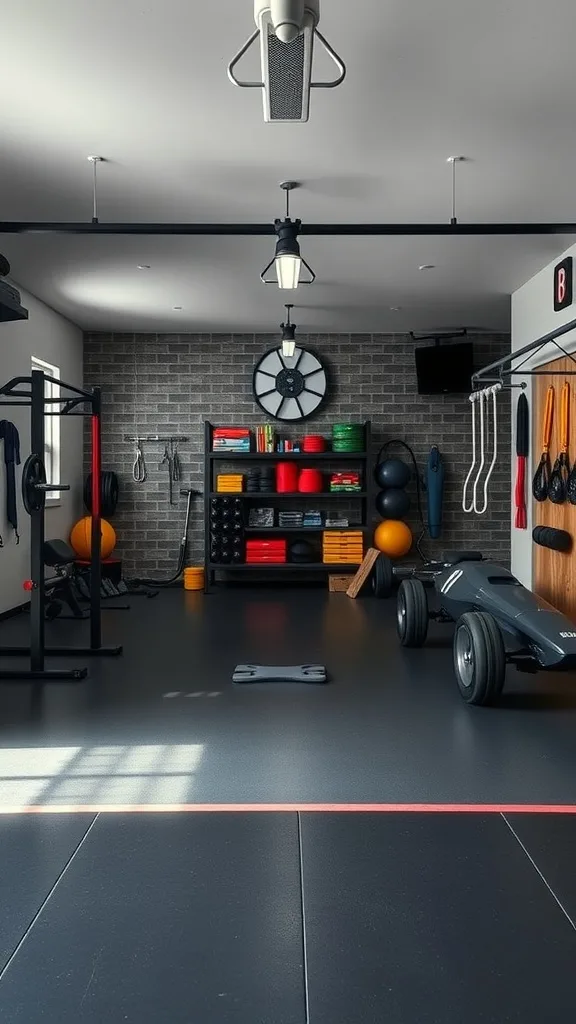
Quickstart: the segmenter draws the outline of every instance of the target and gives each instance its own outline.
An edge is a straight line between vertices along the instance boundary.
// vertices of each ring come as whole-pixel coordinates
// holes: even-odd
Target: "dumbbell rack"
[[[359,526],[349,528],[362,530],[365,536],[372,533],[371,517],[375,493],[375,487],[372,476],[372,446],[371,423],[368,419],[364,424],[365,439],[364,452],[342,453],[329,451],[320,453],[288,452],[263,453],[253,452],[240,453],[212,451],[214,425],[205,421],[204,453],[205,591],[209,592],[216,582],[216,573],[241,578],[259,573],[268,579],[277,574],[285,579],[314,575],[349,572],[352,577],[358,567],[349,564],[303,563],[288,562],[277,564],[223,564],[210,562],[210,498],[225,496],[216,491],[216,475],[222,465],[254,466],[289,461],[311,465],[325,466],[327,471],[343,466],[359,468],[365,488],[360,492],[319,492],[313,493],[243,492],[228,496],[240,498],[246,511],[245,520],[247,524],[249,507],[260,504],[276,507],[284,502],[297,502],[299,506],[321,507],[326,503],[355,501],[360,503]],[[262,528],[245,525],[245,537],[255,536],[270,537],[283,535],[320,536],[327,530],[342,530],[342,527],[299,527],[289,528],[277,526]],[[327,424],[323,429],[327,431],[332,428]]]

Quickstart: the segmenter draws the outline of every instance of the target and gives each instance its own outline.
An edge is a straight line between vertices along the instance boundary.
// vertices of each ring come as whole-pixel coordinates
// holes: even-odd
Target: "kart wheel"
[[[392,563],[389,557],[381,553],[376,561],[372,572],[371,579],[372,592],[375,597],[383,599],[387,598],[391,595],[394,580]]]
[[[462,697],[468,704],[485,705],[493,703],[502,692],[506,669],[505,650],[500,628],[492,615],[482,612],[467,612],[460,617],[457,623],[454,638],[454,668],[459,689]]]
[[[422,582],[417,579],[408,579],[401,582],[397,599],[397,630],[401,645],[405,647],[420,647],[424,645],[427,635],[429,618],[427,596]]]

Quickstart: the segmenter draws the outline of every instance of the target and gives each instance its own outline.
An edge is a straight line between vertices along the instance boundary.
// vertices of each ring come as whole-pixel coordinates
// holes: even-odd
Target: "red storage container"
[[[300,472],[298,479],[298,491],[302,493],[317,493],[322,491],[323,487],[323,476],[320,470],[308,468],[304,468]]]
[[[281,462],[276,465],[276,488],[277,492],[282,493],[294,492],[298,490],[298,465],[294,462]]]

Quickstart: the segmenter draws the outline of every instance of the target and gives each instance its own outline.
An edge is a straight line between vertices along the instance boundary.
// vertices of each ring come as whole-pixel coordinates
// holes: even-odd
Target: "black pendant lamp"
[[[274,223],[277,239],[274,257],[261,273],[261,280],[266,284],[277,284],[280,289],[295,289],[300,284],[313,284],[316,275],[301,255],[300,248],[297,237],[301,227],[301,220],[292,221],[289,214],[289,195],[291,190],[298,187],[298,183],[291,181],[281,182],[280,188],[286,193],[286,216],[284,220],[276,219]],[[274,263],[276,278],[266,279],[266,275]],[[302,266],[308,271],[309,279],[301,279]]]
[[[282,334],[282,356],[290,358],[294,356],[296,347],[295,336],[296,325],[290,322],[290,311],[293,307],[293,304],[286,304],[285,307],[287,311],[286,322],[281,324]]]

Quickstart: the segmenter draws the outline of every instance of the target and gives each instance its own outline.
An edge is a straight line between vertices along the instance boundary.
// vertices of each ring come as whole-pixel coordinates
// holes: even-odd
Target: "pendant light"
[[[282,334],[282,355],[289,358],[294,356],[296,347],[295,336],[296,325],[290,322],[290,311],[293,307],[293,304],[284,304],[287,311],[286,322],[281,324]]]
[[[301,256],[299,244],[297,238],[301,225],[301,220],[292,221],[289,214],[289,195],[291,190],[298,187],[299,183],[292,181],[281,182],[280,187],[286,193],[286,216],[284,220],[276,219],[274,223],[277,239],[274,257],[261,273],[261,280],[266,284],[272,284],[277,283],[280,289],[295,289],[299,284],[311,284],[315,279],[315,273]],[[266,279],[266,275],[273,263],[275,265],[276,279]],[[302,265],[306,268],[310,276],[309,280],[301,280]]]

